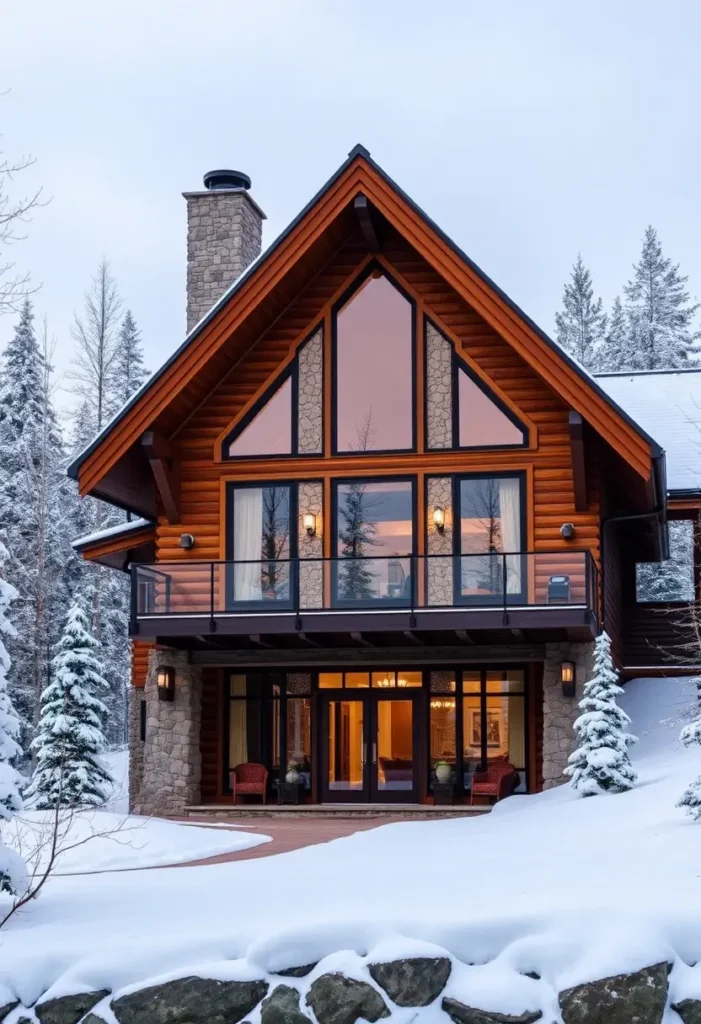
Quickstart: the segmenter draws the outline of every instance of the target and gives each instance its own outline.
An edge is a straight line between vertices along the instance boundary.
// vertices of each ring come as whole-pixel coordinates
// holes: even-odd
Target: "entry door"
[[[418,792],[417,737],[417,694],[385,694],[371,693],[369,764],[370,780],[370,798],[372,802],[399,803],[416,801]]]
[[[326,802],[374,802],[395,803],[416,801],[418,787],[416,694],[387,695],[373,691],[351,695],[346,692],[336,694],[325,694],[322,703],[323,742],[322,755],[322,799]]]
[[[370,802],[370,775],[368,759],[370,727],[369,704],[369,694],[351,695],[344,691],[337,694],[324,694],[321,705],[322,721],[322,801],[327,802]]]

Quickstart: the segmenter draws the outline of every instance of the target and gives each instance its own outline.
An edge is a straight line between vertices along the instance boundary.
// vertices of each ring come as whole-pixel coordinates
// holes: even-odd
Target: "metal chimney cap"
[[[234,189],[240,189],[249,190],[251,187],[251,180],[249,176],[242,172],[229,169],[219,169],[207,172],[204,176],[203,181],[206,190]]]

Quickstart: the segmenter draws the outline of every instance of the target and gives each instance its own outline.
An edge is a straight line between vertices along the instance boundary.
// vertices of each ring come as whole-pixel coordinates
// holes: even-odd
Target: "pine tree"
[[[620,297],[616,296],[614,300],[610,316],[608,318],[604,341],[599,353],[598,368],[601,371],[616,372],[627,368],[630,361],[628,353],[628,349],[630,334],[628,319]]]
[[[368,555],[367,549],[376,543],[374,538],[378,528],[370,515],[370,500],[365,485],[359,482],[354,482],[349,485],[343,502],[339,504],[339,529],[340,553],[344,560],[339,565],[339,596],[346,599],[354,600],[371,597],[373,593],[373,585],[375,577]]]
[[[18,813],[23,808],[20,793],[21,776],[13,764],[21,757],[22,752],[18,740],[20,733],[20,721],[15,711],[7,689],[7,676],[11,662],[3,641],[4,637],[14,636],[16,631],[8,617],[10,603],[18,597],[16,589],[4,578],[3,568],[8,554],[4,545],[0,540],[0,824]],[[18,855],[5,847],[0,836],[0,893],[18,894],[26,884],[24,865]]]
[[[692,601],[694,596],[694,581],[693,572],[694,556],[693,523],[688,520],[677,520],[668,523],[670,558],[658,563],[638,563],[636,570],[636,592],[638,601],[647,602]]]
[[[679,267],[663,256],[662,247],[655,229],[649,226],[644,236],[640,260],[634,267],[634,276],[624,288],[630,331],[628,350],[629,364],[619,369],[655,370],[683,368],[696,363],[697,358],[699,333],[693,326],[698,304],[690,305],[690,297],[685,286],[688,278],[679,274]]]
[[[584,367],[591,370],[598,368],[601,347],[604,341],[607,317],[603,311],[601,298],[594,299],[591,275],[579,254],[571,272],[571,281],[565,284],[563,299],[563,311],[556,314],[557,337],[558,343]]]
[[[116,282],[111,274],[109,263],[103,258],[92,281],[92,285],[85,295],[83,316],[74,316],[73,337],[77,344],[77,353],[69,376],[74,382],[74,390],[81,399],[88,402],[94,411],[96,433],[101,431],[114,409],[118,342],[117,330],[122,306]]]
[[[628,749],[637,739],[625,730],[631,720],[616,703],[616,696],[624,691],[617,684],[617,674],[613,666],[610,637],[604,632],[598,636],[595,645],[595,658],[592,678],[585,683],[583,697],[579,705],[583,713],[575,720],[574,729],[578,739],[578,748],[570,755],[565,774],[572,777],[572,787],[585,797],[606,792],[621,792],[631,789],[638,778],[630,760]]]
[[[122,321],[118,337],[114,371],[113,396],[113,412],[117,412],[132,396],[141,386],[149,375],[144,366],[143,348],[141,342],[141,335],[131,311],[127,310]]]
[[[51,368],[49,364],[47,331],[45,327],[42,351],[34,333],[32,303],[27,299],[24,303],[18,325],[4,352],[0,372],[0,520],[6,533],[11,556],[6,569],[8,577],[19,593],[15,614],[17,629],[15,637],[8,641],[12,663],[9,686],[27,733],[37,721],[40,695],[45,683],[48,650],[52,639],[51,624],[60,611],[55,580],[62,567],[68,546],[65,528],[64,506],[58,495],[65,490],[62,469],[63,448],[60,431],[51,400]]]
[[[90,631],[85,606],[87,601],[80,596],[72,604],[52,663],[53,679],[42,694],[42,714],[38,734],[33,743],[37,753],[37,764],[27,795],[38,809],[50,809],[60,806],[77,807],[86,805],[97,806],[103,803],[109,792],[110,777],[96,757],[105,747],[103,725],[107,710],[99,696],[107,687],[102,664],[97,655],[98,645]]]
[[[701,816],[701,774],[689,785],[676,805],[683,808],[697,821]],[[685,726],[680,733],[680,739],[685,746],[701,745],[701,714],[695,720]],[[701,679],[697,679],[697,704],[701,709]]]

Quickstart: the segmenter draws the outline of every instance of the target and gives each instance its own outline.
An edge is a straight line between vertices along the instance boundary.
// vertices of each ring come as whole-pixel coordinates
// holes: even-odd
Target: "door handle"
[[[365,766],[367,759],[367,744],[363,741],[362,748],[361,764]]]
[[[372,763],[375,764],[377,759],[377,744],[375,741],[373,744],[373,752]]]

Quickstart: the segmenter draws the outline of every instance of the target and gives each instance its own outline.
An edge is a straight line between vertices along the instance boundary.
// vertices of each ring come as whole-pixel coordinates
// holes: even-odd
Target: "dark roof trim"
[[[701,499],[701,488],[675,488],[668,490],[668,497],[671,501],[675,499],[681,500],[686,499]]]
[[[497,285],[467,255],[396,183],[371,157],[369,151],[358,143],[349,153],[348,157],[276,239],[240,276],[209,311],[193,328],[179,347],[121,409],[91,443],[67,468],[67,474],[76,480],[80,466],[97,448],[103,440],[165,372],[230,299],[275,251],[321,198],[347,169],[356,157],[361,155],[372,168],[443,241],[559,356],[642,437],[651,445],[653,457],[663,452],[655,440],[598,385],[593,377],[558,345]]]

